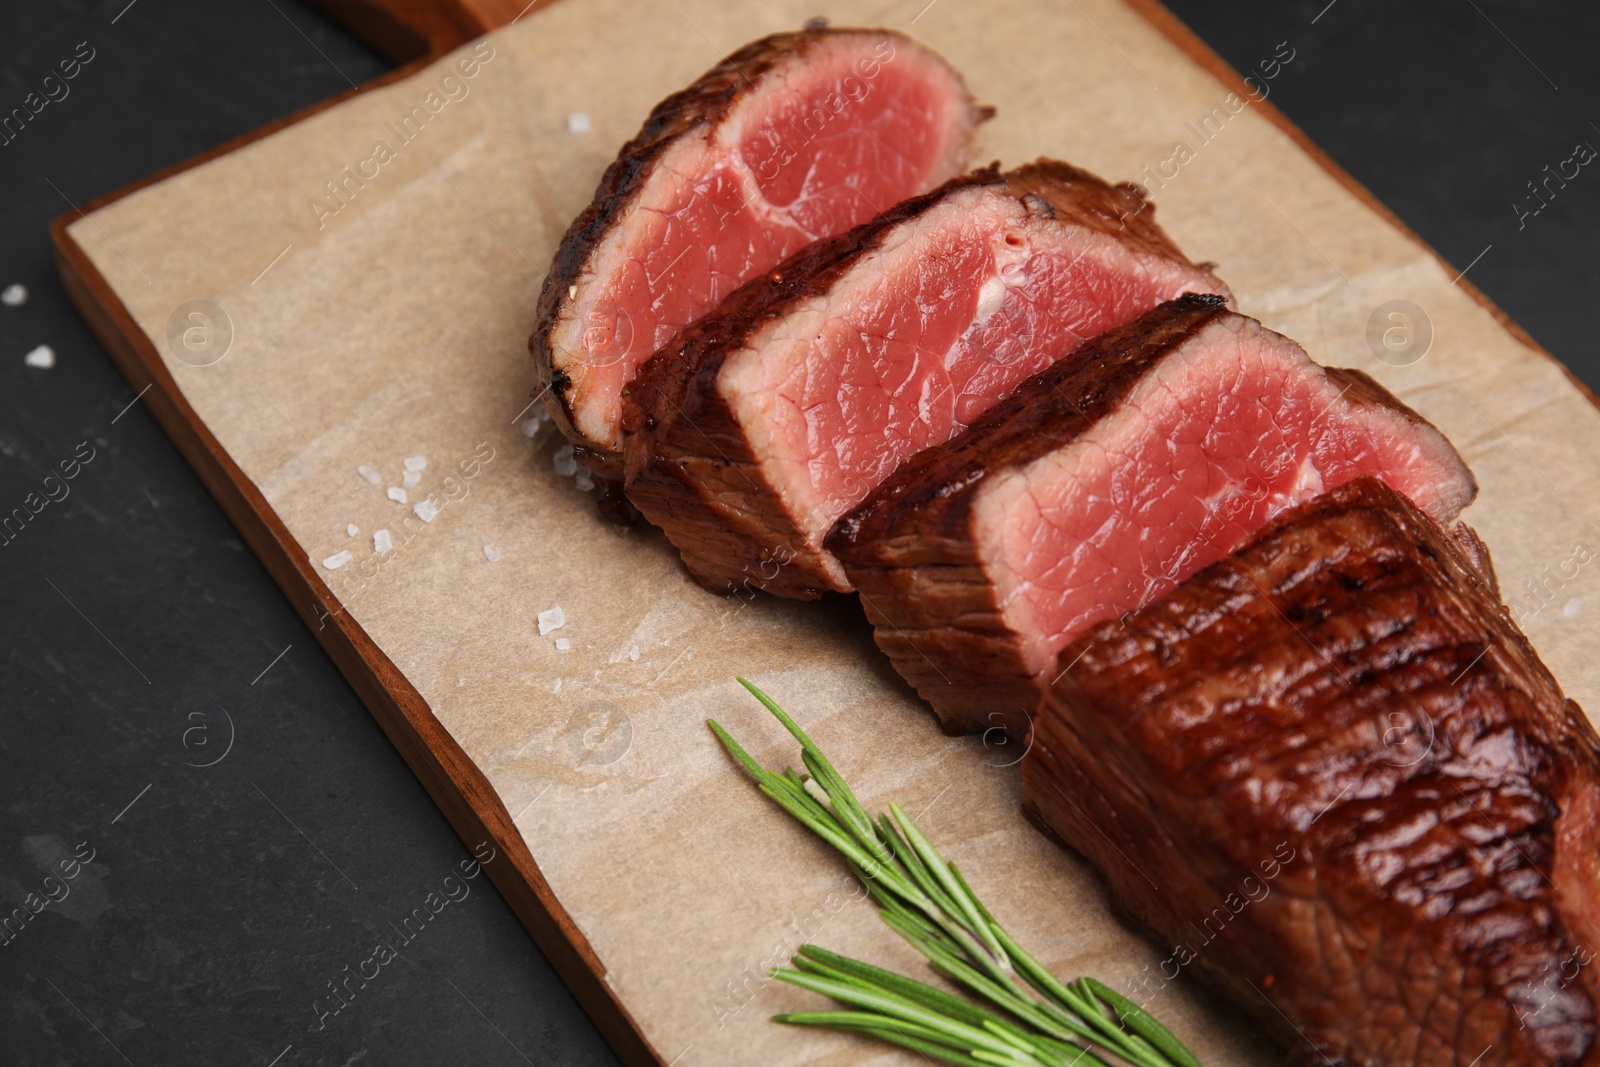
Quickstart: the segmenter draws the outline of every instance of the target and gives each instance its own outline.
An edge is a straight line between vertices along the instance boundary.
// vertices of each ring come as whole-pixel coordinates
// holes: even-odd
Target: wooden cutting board
[[[470,754],[461,719],[447,727],[438,698],[431,703],[419,690],[413,666],[396,664],[389,647],[341,603],[336,577],[316,564],[327,552],[307,542],[303,515],[286,509],[282,478],[246,474],[246,462],[224,443],[230,429],[214,417],[208,422],[162,350],[161,331],[140,308],[145,299],[135,278],[123,277],[111,264],[96,222],[128,227],[128,197],[159,186],[335,108],[348,107],[356,97],[402,81],[482,33],[526,17],[541,4],[523,6],[515,0],[466,0],[438,5],[411,0],[321,0],[325,11],[389,58],[405,65],[373,83],[287,118],[58,218],[52,228],[60,273],[68,292],[106,349],[258,555],[468,845],[491,840],[503,860],[488,866],[491,878],[625,1062],[639,1065],[675,1062],[696,1046],[693,1025],[685,1032],[640,1020],[648,997],[635,976],[652,972],[611,963],[626,953],[596,951],[595,941],[616,944],[616,934],[594,920],[574,920],[581,901],[552,887],[518,823],[507,808],[514,801],[491,781],[502,769]],[[1244,307],[1275,325],[1298,323],[1314,355],[1322,355],[1304,329],[1321,318],[1306,318],[1305,308],[1334,307],[1322,282],[1337,283],[1339,249],[1330,258],[1314,247],[1297,246],[1285,254],[1284,273],[1295,275],[1295,283],[1258,307]],[[1268,146],[1266,158],[1308,157],[1396,236],[1433,256],[1414,235],[1299,132],[1268,102],[1252,103],[1249,110],[1285,135]],[[1522,428],[1484,413],[1492,387],[1487,384],[1459,389],[1447,377],[1419,384],[1420,397],[1455,387],[1471,410],[1483,415],[1483,426],[1462,422],[1451,431],[1471,459],[1475,449],[1492,465],[1508,451],[1523,455]],[[1169,43],[1192,66],[1216,79],[1215,94],[1251,95],[1242,78],[1153,0],[1128,0],[1129,7],[1146,22],[1143,32]],[[1527,517],[1490,492],[1491,511],[1473,514],[1499,555],[1503,549],[1522,571],[1544,559],[1554,563],[1547,545],[1523,547],[1514,531]],[[1541,500],[1558,496],[1557,481],[1587,506],[1596,496],[1593,478],[1574,461],[1539,456],[1527,464],[1551,485]],[[1554,360],[1442,259],[1438,268],[1498,323],[1499,340],[1545,360]],[[1279,218],[1290,219],[1275,206],[1284,197],[1263,176],[1253,180],[1244,178]],[[474,200],[456,190],[528,266],[539,269]],[[1007,44],[1007,32],[1026,42],[1027,28],[993,29],[995,49]],[[202,224],[228,233],[232,219],[222,210]],[[1559,389],[1594,401],[1586,389],[1569,375]],[[1517,596],[1523,572],[1509,574],[1501,571],[1510,596]],[[315,327],[314,312],[304,311],[293,321],[303,330]],[[1586,406],[1581,417],[1568,411],[1558,432],[1565,434],[1573,420],[1594,416]],[[1137,167],[1121,166],[1107,177],[1134,177]],[[1257,206],[1260,225],[1276,225],[1266,207]],[[1284,240],[1291,246],[1298,228],[1290,221]],[[1156,201],[1165,205],[1170,194],[1153,188]],[[1577,683],[1556,666],[1570,690]],[[365,225],[380,225],[369,214],[358,220]],[[695,70],[707,67],[714,56],[695,63]],[[1170,227],[1177,219],[1164,210],[1163,219]],[[1546,626],[1554,610],[1536,620]],[[1583,435],[1595,429],[1584,422]],[[1221,274],[1232,279],[1224,262]],[[1138,72],[1148,82],[1150,70]],[[1207,250],[1190,248],[1199,257]]]

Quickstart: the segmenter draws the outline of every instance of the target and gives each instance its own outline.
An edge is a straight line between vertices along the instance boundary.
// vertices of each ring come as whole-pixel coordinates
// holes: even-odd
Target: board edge
[[[1590,404],[1600,410],[1600,397],[1560,359],[1549,351],[1450,262],[1327,153],[1269,99],[1256,100],[1242,77],[1226,60],[1158,0],[1121,0],[1228,90],[1252,101],[1251,106],[1259,111],[1327,173],[1402,236],[1431,256],[1471,299],[1489,313],[1496,323],[1521,345],[1556,364],[1568,380]]]

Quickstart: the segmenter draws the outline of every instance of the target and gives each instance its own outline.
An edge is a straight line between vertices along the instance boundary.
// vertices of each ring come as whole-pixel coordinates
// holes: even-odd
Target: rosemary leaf
[[[949,862],[948,867],[952,876],[985,921],[992,925],[998,925],[991,914],[987,910],[977,895],[967,883],[954,862]]]
[[[927,1027],[954,1045],[968,1047],[975,1053],[981,1050],[1003,1053],[1014,1051],[1014,1046],[1000,1039],[987,1029],[949,1018],[899,995],[851,981],[819,975],[779,969],[773,972],[772,977],[893,1019]]]
[[[808,944],[801,947],[793,961],[795,966],[824,966],[841,977],[872,984],[974,1026],[980,1026],[991,1017],[983,1009],[944,991],[890,971]]]
[[[1143,1037],[1163,1052],[1175,1064],[1185,1067],[1202,1067],[1197,1058],[1163,1025],[1140,1006],[1115,990],[1093,978],[1085,977],[1079,980],[1102,1001],[1110,1005],[1122,1023]]]
[[[970,894],[951,874],[948,866],[939,853],[898,805],[890,803],[890,811],[900,831],[950,898],[954,901],[966,919],[965,926],[985,941],[990,950],[1003,958],[1004,954],[979,909],[973,906]]]
[[[959,916],[959,911],[917,852],[901,834],[889,815],[880,816],[879,832],[890,848],[893,855],[935,907],[951,916]]]
[[[842,856],[878,906],[881,920],[925,956],[934,970],[989,1005],[984,1007],[920,981],[808,944],[792,957],[793,970],[774,969],[773,976],[859,1010],[789,1013],[773,1017],[790,1025],[818,1026],[870,1036],[961,1067],[1111,1067],[1102,1052],[1131,1067],[1202,1067],[1176,1037],[1135,1002],[1091,977],[1063,983],[1020,946],[993,917],[955,864],[948,862],[904,810],[894,804],[874,821],[834,766],[792,718],[754,684],[739,680],[799,742],[807,775],[786,767],[782,775],[765,769],[715,721],[707,720],[716,736],[767,796]]]
[[[864,827],[867,840],[872,838],[872,821],[847,784],[809,737],[770,697],[749,681],[741,677],[737,681],[762,703],[800,743],[809,769],[814,759],[816,766],[812,772],[822,779],[824,787],[852,826],[859,829]]]
[[[707,724],[722,744],[740,763],[752,777],[758,781],[762,781],[770,774],[757,763],[715,719],[708,719]]]
[[[1140,1067],[1168,1067],[1169,1061],[1143,1039],[1122,1029],[1117,1016],[1107,1011],[1101,1001],[1080,989],[1082,979],[1069,985],[1062,983],[1019,945],[999,924],[995,923],[992,928],[1027,981],[1047,998],[1046,1003],[1059,1023],[1116,1053]]]
[[[1102,1034],[1073,1016],[1050,1010],[1050,1005],[1026,999],[1010,984],[995,981],[980,973],[958,958],[931,958],[934,969],[1027,1024],[1061,1041],[1072,1042],[1077,1039],[1099,1043]]]
[[[778,1014],[772,1017],[774,1021],[790,1025],[813,1026],[855,1032],[880,1039],[962,1067],[989,1067],[987,1061],[976,1059],[957,1047],[940,1042],[936,1043],[918,1029],[904,1023],[897,1025],[889,1024],[880,1016],[858,1012],[832,1011]]]

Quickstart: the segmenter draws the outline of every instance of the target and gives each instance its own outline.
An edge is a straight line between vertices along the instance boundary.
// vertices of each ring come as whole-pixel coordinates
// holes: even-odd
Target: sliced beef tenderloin
[[[1275,513],[1362,474],[1380,475],[1446,523],[1476,494],[1474,478],[1445,437],[1364,374],[1315,365],[1297,344],[1207,296],[1189,295],[1091,342],[1018,388],[960,436],[911,460],[839,524],[827,543],[860,593],[880,646],[954,733],[1002,728],[1021,738],[1062,646],[1086,626],[1139,608],[1233,548]]]
[[[1563,1067],[1600,1062],[1595,1046],[1600,904],[1600,741],[1581,710],[1565,697],[1458,541],[1404,497],[1375,479],[1362,477],[1281,515],[1239,549],[1120,622],[1102,622],[1065,648],[1023,764],[1025,808],[1035,821],[1085,856],[1102,874],[1119,909],[1158,942],[1167,958],[1132,993],[1156,1012],[1166,984],[1186,974],[1225,994],[1285,1043],[1292,1063],[1387,1067]]]
[[[849,588],[843,570],[822,544],[828,529],[908,457],[959,432],[1021,381],[1090,338],[1188,290],[1227,293],[1220,280],[1183,257],[1153,220],[1154,210],[1131,185],[1112,186],[1065,163],[1043,160],[1005,174],[986,168],[900,205],[847,234],[818,243],[737,292],[716,314],[675,337],[639,374],[632,391],[626,449],[628,497],[678,547],[690,572],[711,589],[747,586],[802,599]]]
[[[661,102],[603,175],[592,204],[574,221],[557,252],[539,301],[537,324],[530,343],[546,405],[557,423],[602,477],[620,477],[620,399],[638,366],[678,329],[697,320],[740,285],[813,241],[848,229],[907,197],[926,191],[966,169],[970,134],[989,112],[974,105],[959,75],[935,54],[892,30],[814,28],[767,37],[736,51],[690,86]]]

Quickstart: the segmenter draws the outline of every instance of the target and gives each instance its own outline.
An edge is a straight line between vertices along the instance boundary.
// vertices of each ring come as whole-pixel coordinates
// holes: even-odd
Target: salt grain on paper
[[[579,466],[575,476],[575,485],[581,492],[588,492],[593,490],[595,486],[592,474],[586,467]]]
[[[425,522],[431,522],[436,516],[439,509],[431,500],[425,499],[414,506],[413,510],[417,517]]]
[[[411,472],[421,471],[427,467],[427,461],[425,455],[418,455],[408,457],[403,461],[403,465],[406,471]]]
[[[501,551],[498,547],[491,545],[484,545],[483,552],[487,560],[492,563],[498,563],[502,557]]]
[[[376,552],[385,553],[391,551],[393,547],[391,533],[385,528],[376,531],[373,537],[373,545]]]
[[[26,303],[29,295],[27,288],[19,283],[13,283],[0,292],[0,302],[9,307],[19,307]]]
[[[568,115],[567,124],[569,132],[587,132],[592,129],[590,117],[587,113],[575,112]]]
[[[380,473],[369,465],[363,464],[358,467],[358,471],[366,481],[373,485],[377,485],[381,484],[382,478]]]
[[[353,557],[351,552],[347,550],[343,550],[335,554],[324,559],[322,563],[324,567],[330,570],[337,570],[350,562]]]
[[[565,624],[565,618],[564,613],[560,606],[556,605],[551,609],[538,613],[537,619],[540,636],[544,636],[553,631],[562,628]]]
[[[407,495],[405,489],[397,486],[391,486],[386,491],[386,496],[391,500],[403,504],[407,502]]]
[[[555,451],[553,455],[553,468],[556,474],[561,477],[570,477],[576,474],[578,467],[574,454],[573,446],[569,445]]]
[[[1579,611],[1581,607],[1581,600],[1578,598],[1573,598],[1564,605],[1562,611],[1564,616],[1569,617],[1575,616]]]
[[[54,367],[56,363],[56,353],[50,346],[41,344],[27,353],[25,357],[25,364],[30,367],[42,369],[49,369]]]
[[[420,483],[421,475],[419,471],[407,469],[403,475],[402,480],[402,487],[407,489],[414,488]]]
[[[640,655],[640,651],[637,644],[630,649],[629,656],[630,661],[637,661]]]
[[[563,637],[556,640],[555,645],[558,651],[566,651],[570,650],[571,646],[570,640]]]
[[[360,532],[359,527],[355,524],[352,523],[347,525],[346,530],[348,537],[353,537]]]

